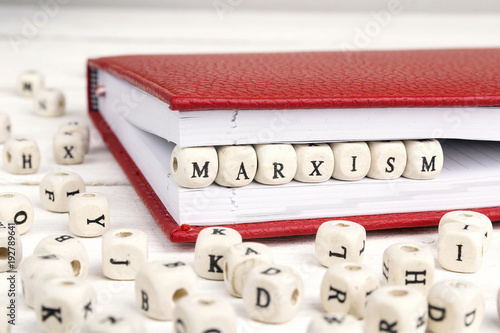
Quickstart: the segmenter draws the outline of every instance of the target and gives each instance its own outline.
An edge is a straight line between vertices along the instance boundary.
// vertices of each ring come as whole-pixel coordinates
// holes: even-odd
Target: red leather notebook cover
[[[172,241],[181,242],[195,241],[199,231],[203,228],[177,224],[167,211],[142,174],[99,113],[94,95],[93,68],[101,69],[135,85],[170,105],[173,110],[237,109],[320,108],[484,106],[500,105],[500,76],[496,75],[500,64],[500,49],[460,49],[454,50],[373,51],[361,52],[325,52],[246,54],[160,55],[125,56],[91,59],[88,63],[88,86],[89,114],[111,151],[126,173],[130,181],[160,227]],[[239,224],[230,226],[240,232],[244,238],[256,238],[311,234],[315,233],[320,224],[335,217],[330,218]],[[362,224],[367,230],[435,225],[446,211],[349,217],[341,217]],[[500,207],[472,209],[486,214],[493,220],[500,220]]]

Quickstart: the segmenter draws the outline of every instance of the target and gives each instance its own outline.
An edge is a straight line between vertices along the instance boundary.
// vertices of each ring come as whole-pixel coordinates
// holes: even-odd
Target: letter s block
[[[40,165],[40,151],[37,144],[34,140],[19,138],[18,139],[12,138],[7,140],[3,148],[3,160],[6,171],[13,174],[31,174],[36,173]]]
[[[367,176],[374,179],[386,180],[390,180],[398,178],[402,175],[406,167],[407,157],[405,146],[402,141],[396,141],[372,141],[368,143],[371,155],[371,164]]]
[[[172,177],[176,183],[180,186],[188,188],[201,188],[206,187],[213,183],[217,175],[218,169],[218,161],[217,152],[214,147],[195,147],[183,148],[176,146],[172,152],[170,162],[170,170]]]
[[[245,309],[250,317],[255,320],[266,323],[280,324],[289,321],[296,314],[302,302],[304,295],[304,288],[302,280],[295,270],[289,267],[280,265],[260,265],[253,268],[248,275],[242,294]]]

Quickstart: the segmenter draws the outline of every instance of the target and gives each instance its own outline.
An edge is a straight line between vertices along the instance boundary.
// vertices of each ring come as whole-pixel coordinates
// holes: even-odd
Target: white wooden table
[[[84,179],[90,191],[102,192],[110,198],[112,227],[131,227],[143,229],[149,236],[150,260],[169,259],[193,263],[193,244],[172,244],[162,234],[94,129],[91,136],[91,151],[82,166],[56,166],[52,156],[52,138],[61,123],[71,120],[87,121],[85,90],[85,64],[87,58],[116,54],[153,53],[224,52],[356,49],[467,47],[500,46],[500,15],[428,15],[405,13],[403,1],[401,11],[381,19],[372,13],[259,13],[245,12],[237,6],[227,12],[181,12],[173,10],[158,10],[57,7],[49,14],[39,6],[14,7],[0,6],[0,111],[11,115],[13,134],[36,139],[42,152],[42,166],[36,175],[12,176],[0,168],[0,192],[13,191],[25,193],[35,205],[35,221],[31,231],[22,237],[25,256],[29,256],[40,239],[52,233],[68,233],[68,215],[45,212],[40,203],[37,185],[44,174],[56,170],[70,170],[79,173]],[[314,258],[314,236],[261,240],[272,248],[277,263],[293,266],[305,280],[305,297],[300,313],[290,322],[283,325],[265,325],[250,320],[244,310],[240,299],[231,298],[222,283],[199,279],[201,293],[222,295],[232,303],[238,315],[238,332],[304,332],[311,318],[323,313],[319,299],[319,286],[325,270]],[[98,299],[97,310],[114,309],[139,313],[134,298],[134,282],[109,281],[101,273],[101,238],[81,239],[91,258],[89,279],[97,291]],[[496,257],[500,250],[500,229],[495,227],[492,249],[485,255],[482,269],[476,274],[457,274],[444,271],[436,261],[436,280],[456,278],[472,281],[480,286],[486,297],[486,313],[481,332],[497,332],[500,328],[496,307],[496,297],[499,286],[500,264]],[[67,115],[54,119],[39,118],[33,114],[33,101],[16,96],[15,87],[18,74],[27,69],[36,69],[45,75],[46,85],[62,89],[67,96]],[[430,228],[369,232],[364,262],[381,274],[382,251],[391,243],[408,240],[429,244],[436,252],[437,228]],[[24,305],[18,284],[16,332],[39,332],[33,312]],[[172,332],[172,323],[144,319],[149,332]],[[6,273],[0,273],[0,302],[8,303]]]

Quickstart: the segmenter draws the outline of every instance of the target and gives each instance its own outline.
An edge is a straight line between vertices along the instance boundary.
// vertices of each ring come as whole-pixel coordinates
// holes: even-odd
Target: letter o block
[[[475,225],[464,224],[459,222],[450,222],[441,227],[438,234],[438,240],[437,257],[439,262],[444,269],[451,271],[463,273],[472,273],[476,272],[481,268],[483,255],[483,250],[485,237],[481,228]]]
[[[334,156],[329,144],[321,143],[316,144],[313,143],[309,144],[293,144],[297,157],[297,170],[294,179],[301,182],[315,183],[316,182],[323,182],[329,180],[334,169]]]
[[[230,228],[220,227],[209,227],[200,231],[196,240],[195,251],[194,265],[196,273],[201,277],[212,280],[224,280],[223,270],[226,262],[226,254],[230,246],[242,243],[242,236],[235,230]]]
[[[475,225],[479,227],[482,231],[485,237],[484,248],[485,252],[490,248],[493,236],[493,226],[491,220],[484,214],[473,211],[454,211],[444,214],[439,223],[439,231],[446,223],[456,222],[460,222],[466,225]]]
[[[407,161],[403,176],[407,178],[416,179],[434,179],[442,170],[444,158],[443,151],[440,142],[434,139],[429,140],[407,140],[403,141],[407,154]]]
[[[214,147],[197,147],[181,148],[177,145],[172,152],[170,163],[170,171],[173,179],[179,186],[189,188],[201,188],[206,187],[213,183],[217,175],[218,169],[218,163],[217,152]]]
[[[204,295],[191,295],[182,298],[177,304],[174,311],[174,318],[173,320],[174,332],[197,332],[214,333],[237,332],[236,314],[231,304],[223,299],[215,297],[211,297]]]
[[[372,141],[368,143],[371,154],[371,164],[367,176],[374,179],[386,180],[390,180],[398,178],[402,175],[406,167],[407,156],[405,146],[402,141]]]
[[[394,244],[390,246],[384,251],[383,258],[383,275],[385,283],[389,285],[403,285],[417,289],[423,293],[427,293],[434,281],[434,257],[431,250],[427,246],[413,242],[407,242]]]
[[[71,198],[69,205],[69,227],[71,232],[75,235],[83,237],[93,237],[100,236],[110,229],[110,216],[108,199],[104,194],[96,193],[79,193]]]
[[[360,180],[366,176],[370,168],[371,162],[371,157],[370,150],[366,142],[335,142],[329,144],[333,152],[335,161],[334,168],[332,175],[334,179],[350,181]]]
[[[351,315],[338,313],[335,314],[330,314],[315,318],[311,321],[308,327],[307,333],[364,333],[363,323]]]
[[[289,321],[298,311],[303,299],[304,288],[303,283],[300,277],[293,269],[286,266],[276,265],[260,265],[253,268],[248,275],[243,291],[243,300],[246,311],[251,318],[260,322],[278,324]]]
[[[297,157],[294,149],[291,144],[260,144],[254,146],[257,155],[258,165],[255,177],[255,180],[260,183],[268,185],[274,185],[285,184],[291,181],[295,176],[297,169]]]
[[[386,286],[380,288],[371,294],[368,299],[365,320],[365,333],[394,332],[417,333],[425,333],[427,324],[427,301],[425,295],[415,289],[401,286]]]
[[[148,261],[148,245],[146,233],[140,230],[129,228],[121,228],[107,231],[102,238],[102,264],[103,274],[110,279],[119,280],[134,280],[138,271]]]
[[[144,315],[157,320],[171,320],[177,303],[180,299],[189,295],[195,294],[197,290],[197,278],[195,272],[183,262],[154,261],[150,262],[142,266],[137,274],[135,282],[135,292],[137,304]],[[198,316],[202,313],[195,313],[194,315]]]
[[[319,227],[316,235],[315,244],[315,255],[318,261],[324,266],[329,267],[335,263],[350,262],[361,263],[364,256],[366,237],[366,230],[359,224],[349,221],[337,220],[325,222]]]
[[[20,193],[9,192],[11,193],[4,193],[0,194],[0,221],[6,224],[13,222],[15,223],[20,234],[24,234],[29,231],[33,223],[34,215],[34,209],[32,204],[28,197]]]
[[[19,138],[11,138],[5,142],[3,149],[3,160],[6,171],[13,174],[31,174],[36,173],[40,165],[40,151],[37,144],[34,140]]]
[[[85,185],[83,179],[78,174],[70,172],[54,172],[46,175],[41,181],[39,187],[40,200],[43,206],[49,211],[62,213],[69,211],[69,201],[74,195],[85,192]]]
[[[484,316],[485,301],[484,296],[480,288],[470,282],[458,280],[446,280],[437,283],[431,288],[427,296],[429,317],[428,320],[428,329],[434,333],[442,332],[465,333],[479,332],[480,327]]]
[[[233,187],[239,187],[247,185],[253,181],[257,168],[257,157],[254,148],[250,145],[240,145],[236,146],[220,146],[216,148],[218,157],[218,172],[214,182],[222,186]]]
[[[353,263],[340,263],[331,266],[326,272],[321,283],[321,302],[324,309],[327,313],[348,313],[360,319],[364,318],[365,314],[365,306],[367,297],[379,287],[379,282],[377,274],[372,270],[369,267]]]

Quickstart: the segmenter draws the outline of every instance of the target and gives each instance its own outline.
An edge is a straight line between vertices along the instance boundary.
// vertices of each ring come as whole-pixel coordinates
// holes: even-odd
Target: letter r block
[[[274,185],[285,184],[291,181],[295,176],[297,169],[297,158],[295,150],[291,144],[260,144],[254,146],[257,155],[258,165],[257,171],[255,176],[255,180],[260,183],[270,185]]]
[[[195,147],[183,148],[176,146],[172,152],[170,162],[170,170],[172,177],[176,183],[180,186],[188,188],[201,188],[206,187],[213,183],[218,173],[218,161],[217,152],[214,147]]]

